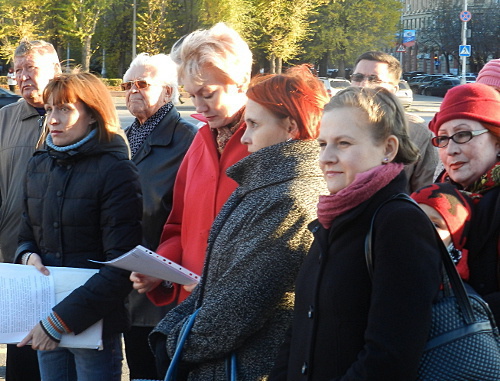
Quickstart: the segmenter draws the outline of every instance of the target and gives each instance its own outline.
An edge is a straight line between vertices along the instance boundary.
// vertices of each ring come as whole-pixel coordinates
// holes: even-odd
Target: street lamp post
[[[106,52],[105,48],[103,48],[102,65],[101,76],[104,78],[106,78],[107,73],[106,70]]]
[[[467,58],[466,56],[462,56],[462,71],[461,84],[465,84],[466,82],[466,72]],[[463,20],[462,25],[462,31],[461,29],[462,35],[462,45],[465,46],[467,45],[467,22]],[[464,7],[463,12],[467,11],[467,0],[464,0]]]
[[[132,58],[133,60],[136,56],[136,38],[137,40],[136,31],[136,13],[137,7],[136,0],[134,0],[133,5],[133,27],[132,46]]]

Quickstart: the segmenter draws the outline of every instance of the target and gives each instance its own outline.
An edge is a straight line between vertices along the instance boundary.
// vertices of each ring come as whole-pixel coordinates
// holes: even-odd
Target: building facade
[[[467,44],[471,46],[471,56],[467,60],[467,72],[477,72],[488,60],[499,57],[500,49],[500,0],[402,0],[402,30],[415,30],[415,44],[405,47],[406,51],[399,54],[402,61],[403,71],[410,71],[417,70],[429,73],[449,73],[456,74],[460,72],[461,59],[459,53],[459,47],[462,43],[462,22],[459,15],[465,8],[473,16],[467,23]]]

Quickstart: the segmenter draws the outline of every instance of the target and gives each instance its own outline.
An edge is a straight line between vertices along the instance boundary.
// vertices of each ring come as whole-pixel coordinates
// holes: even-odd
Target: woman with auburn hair
[[[43,93],[46,112],[46,150],[37,151],[29,162],[25,181],[24,210],[16,255],[17,263],[34,266],[45,275],[50,275],[46,266],[89,268],[99,269],[84,285],[78,288],[54,307],[50,315],[41,320],[18,346],[30,344],[38,353],[41,376],[44,381],[76,380],[81,381],[120,381],[122,356],[121,333],[128,327],[128,319],[123,300],[132,289],[128,272],[108,266],[102,266],[91,261],[109,261],[130,250],[141,242],[141,223],[142,209],[141,188],[135,166],[129,159],[129,150],[119,126],[117,115],[109,92],[98,78],[89,73],[62,74],[49,83]],[[72,333],[78,334],[103,318],[103,350],[64,348],[57,347],[63,334]]]
[[[239,184],[213,223],[208,240],[207,256],[201,281],[190,296],[170,312],[156,328],[150,337],[154,347],[165,352],[167,358],[172,358],[179,334],[187,317],[199,308],[190,335],[183,349],[182,366],[188,372],[187,380],[224,380],[226,376],[225,360],[233,354],[237,357],[237,379],[254,380],[265,379],[270,371],[279,346],[290,323],[293,306],[295,277],[312,241],[312,235],[307,229],[307,224],[313,220],[319,195],[327,191],[317,164],[319,149],[315,140],[323,106],[328,99],[322,86],[304,66],[283,74],[260,78],[252,83],[247,93],[249,98],[245,111],[246,129],[241,140],[251,154],[229,168],[226,173]]]

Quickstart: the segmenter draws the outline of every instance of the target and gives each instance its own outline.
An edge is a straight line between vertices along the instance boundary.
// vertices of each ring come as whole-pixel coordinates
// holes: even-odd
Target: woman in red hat
[[[469,282],[490,305],[496,319],[500,322],[500,276],[499,267],[500,245],[500,94],[491,87],[480,83],[473,83],[455,87],[447,93],[439,111],[430,123],[429,127],[437,136],[432,139],[433,145],[439,148],[439,154],[445,169],[437,181],[449,181],[468,193],[473,199],[475,207],[466,248],[469,250],[468,261],[470,275]]]

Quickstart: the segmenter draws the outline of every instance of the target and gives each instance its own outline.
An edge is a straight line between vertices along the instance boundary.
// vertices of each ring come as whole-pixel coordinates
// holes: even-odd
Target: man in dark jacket
[[[128,110],[137,118],[126,131],[129,140],[133,161],[138,168],[143,194],[143,245],[149,249],[156,250],[166,220],[172,207],[173,186],[179,166],[197,131],[196,127],[183,119],[173,104],[178,98],[177,68],[168,56],[161,54],[150,56],[146,54],[140,54],[132,62],[124,77],[123,88],[126,92],[126,102]],[[130,379],[157,379],[154,357],[147,342],[149,333],[164,316],[172,306],[156,307],[143,295],[134,290],[129,296],[129,309],[133,327],[124,335],[127,360],[130,372]]]
[[[432,146],[431,141],[433,135],[428,129],[424,120],[416,115],[406,113],[409,129],[409,134],[411,141],[420,149],[420,158],[414,163],[405,167],[405,172],[408,179],[408,187],[407,191],[413,192],[422,187],[433,183],[434,175],[439,160],[436,148]],[[351,79],[352,86],[368,87],[379,86],[383,87],[394,93],[398,92],[399,86],[399,82],[402,71],[400,63],[396,58],[387,53],[376,51],[370,51],[362,54],[356,59],[353,72]]]
[[[0,261],[5,262],[12,262],[17,248],[17,240],[22,210],[22,186],[27,164],[33,153],[39,137],[45,113],[42,95],[45,87],[51,79],[61,71],[57,53],[52,45],[44,41],[34,41],[22,40],[14,54],[14,67],[17,82],[23,98],[19,102],[6,106],[0,110]],[[36,354],[30,347],[18,348],[14,345],[8,345],[6,381],[35,381],[40,379]]]

